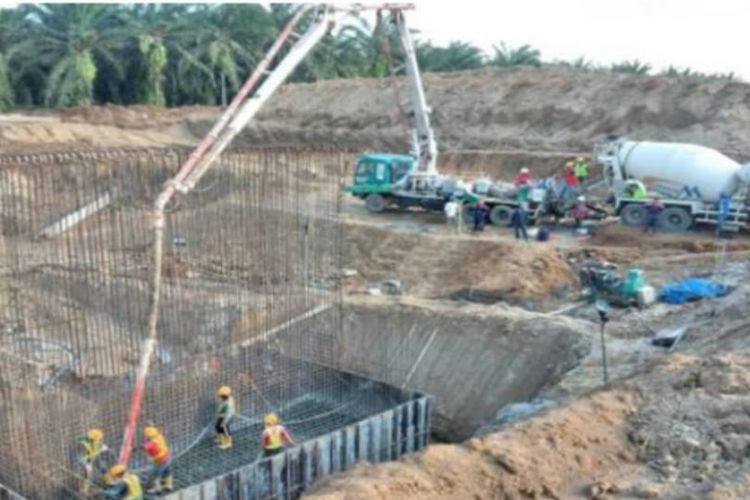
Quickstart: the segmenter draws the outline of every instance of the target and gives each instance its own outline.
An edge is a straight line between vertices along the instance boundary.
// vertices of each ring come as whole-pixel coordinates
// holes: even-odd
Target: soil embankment
[[[563,374],[577,365],[590,351],[596,326],[586,321],[529,312],[516,307],[504,306],[489,307],[441,301],[370,299],[351,299],[345,302],[342,334],[337,342],[337,358],[345,371],[351,371],[401,387],[434,395],[433,430],[441,438],[454,441],[468,438],[482,425],[493,419],[500,408],[510,403],[525,401],[537,395],[540,390],[557,382]]]

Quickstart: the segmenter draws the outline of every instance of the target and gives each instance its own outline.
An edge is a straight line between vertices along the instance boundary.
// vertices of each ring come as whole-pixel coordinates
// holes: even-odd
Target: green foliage
[[[643,63],[637,60],[633,60],[631,61],[625,61],[620,63],[616,63],[611,65],[611,71],[618,73],[624,73],[640,75],[647,75],[651,72],[651,67],[649,64]]]
[[[436,47],[429,43],[417,44],[416,50],[418,62],[421,69],[428,72],[432,71],[437,72],[472,70],[481,68],[484,64],[484,56],[481,50],[475,46],[464,42],[456,41],[450,43],[447,47]]]
[[[0,9],[0,110],[21,106],[71,106],[104,103],[164,105],[174,106],[190,104],[226,104],[264,55],[282,27],[288,22],[298,4],[238,4],[22,4],[14,9]],[[403,55],[399,38],[388,15],[383,15],[373,29],[363,18],[355,18],[330,32],[292,74],[291,81],[315,81],[329,78],[384,77],[403,64]],[[486,67],[542,66],[540,51],[529,45],[513,47],[500,42],[489,56],[472,44],[456,40],[444,46],[416,41],[416,53],[421,69],[426,72],[442,72],[474,70]],[[576,71],[609,71],[648,75],[650,66],[636,60],[615,64],[610,67],[598,66],[581,57],[575,60],[546,63],[570,68]],[[713,78],[731,82],[738,79],[734,73],[708,75],[670,66],[662,74]],[[296,31],[303,32],[313,21],[313,12],[308,12]]]
[[[493,46],[494,55],[490,61],[490,65],[501,67],[524,66],[541,66],[541,52],[527,44],[519,47],[512,47],[503,42],[498,45]]]

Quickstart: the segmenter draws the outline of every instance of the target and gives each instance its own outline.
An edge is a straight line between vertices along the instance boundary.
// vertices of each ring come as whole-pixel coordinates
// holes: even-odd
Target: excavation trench
[[[452,302],[410,299],[406,300],[373,299],[368,297],[344,302],[343,327],[337,343],[339,368],[409,390],[430,394],[434,400],[432,426],[434,437],[440,440],[460,441],[472,436],[482,425],[491,424],[500,410],[508,404],[528,401],[560,380],[565,373],[575,367],[590,351],[592,338],[591,323],[570,318],[536,313],[509,306],[490,307]]]

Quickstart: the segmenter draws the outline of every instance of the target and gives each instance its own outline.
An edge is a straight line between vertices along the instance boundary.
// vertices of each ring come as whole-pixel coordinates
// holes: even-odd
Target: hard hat
[[[109,470],[109,475],[114,477],[118,477],[123,475],[125,473],[126,469],[124,465],[118,463],[118,464],[113,465]]]
[[[104,435],[104,432],[100,429],[90,429],[87,433],[87,438],[93,441],[97,441],[103,439]]]
[[[585,201],[585,197],[583,196],[578,196],[577,198],[577,202],[578,201],[582,202]]]
[[[582,156],[579,156],[577,159],[577,161],[581,162],[585,160],[584,159]]]
[[[276,414],[272,412],[265,415],[264,419],[264,423],[267,425],[275,425],[279,423],[279,419],[277,415]]]
[[[573,163],[572,161],[568,161],[565,163],[565,167],[567,168],[571,168],[573,167]]]
[[[520,170],[521,173],[528,173],[529,171],[530,170],[526,167],[522,167]]]
[[[146,426],[144,430],[144,434],[147,438],[152,439],[158,436],[159,435],[159,431],[157,427],[153,426]]]
[[[221,396],[227,397],[231,395],[231,388],[227,386],[223,386],[218,389],[218,395]]]

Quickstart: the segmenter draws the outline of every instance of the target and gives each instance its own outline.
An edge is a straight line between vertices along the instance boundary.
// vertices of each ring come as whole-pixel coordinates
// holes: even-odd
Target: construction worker
[[[444,212],[446,219],[446,223],[449,227],[454,226],[458,227],[456,220],[458,215],[458,203],[453,196],[445,204],[444,208]]]
[[[664,206],[658,194],[654,194],[645,204],[646,213],[644,232],[652,234],[655,232],[659,217],[664,208]]]
[[[572,210],[572,214],[574,218],[576,228],[580,228],[589,215],[588,207],[584,196],[579,196]]]
[[[486,203],[482,200],[480,200],[473,206],[473,224],[474,222],[473,230],[477,232],[485,230],[484,229],[487,213]]]
[[[216,440],[217,444],[220,449],[228,449],[233,446],[230,428],[230,423],[234,415],[235,409],[235,403],[232,394],[231,388],[227,386],[221,386],[218,391],[219,402],[217,406],[215,431],[216,429]]]
[[[721,191],[718,206],[717,220],[716,237],[720,238],[722,234],[727,217],[728,218],[731,206],[731,200],[729,194],[725,191]]]
[[[82,493],[87,494],[89,485],[97,476],[106,470],[106,465],[104,462],[104,454],[109,450],[104,441],[104,432],[100,429],[90,429],[85,436],[78,440],[81,445],[83,450],[80,460],[84,468],[84,476],[85,480],[82,484]]]
[[[516,240],[520,240],[522,238],[526,241],[528,241],[527,227],[528,215],[525,207],[525,203],[519,203],[513,210],[511,216],[511,224],[513,227]]]
[[[172,457],[166,439],[156,426],[150,425],[144,429],[145,442],[144,443],[144,449],[153,464],[149,477],[149,482],[152,483],[149,493],[158,493],[163,490],[168,491],[173,491],[173,478],[170,467]]]
[[[565,165],[563,174],[564,186],[562,193],[562,199],[571,199],[574,195],[578,193],[578,189],[579,183],[578,179],[575,175],[573,162],[568,161]]]
[[[262,436],[262,441],[264,452],[264,457],[272,456],[280,452],[284,449],[284,445],[288,444],[293,446],[297,444],[293,439],[288,431],[280,422],[278,416],[274,413],[267,413],[264,418],[265,427]]]
[[[625,191],[625,195],[636,200],[644,200],[647,196],[647,192],[645,187],[643,183],[635,180],[631,180],[627,182],[627,185]]]
[[[109,485],[105,492],[106,498],[110,499],[127,500],[143,500],[143,495],[140,480],[136,474],[127,471],[125,466],[121,464],[115,464],[110,468],[106,478]]]
[[[583,157],[578,157],[573,167],[575,176],[578,180],[579,184],[583,184],[588,176],[589,172],[589,166]]]
[[[515,181],[515,185],[518,186],[527,185],[531,184],[533,179],[531,174],[529,168],[524,166],[520,170],[517,175]]]

